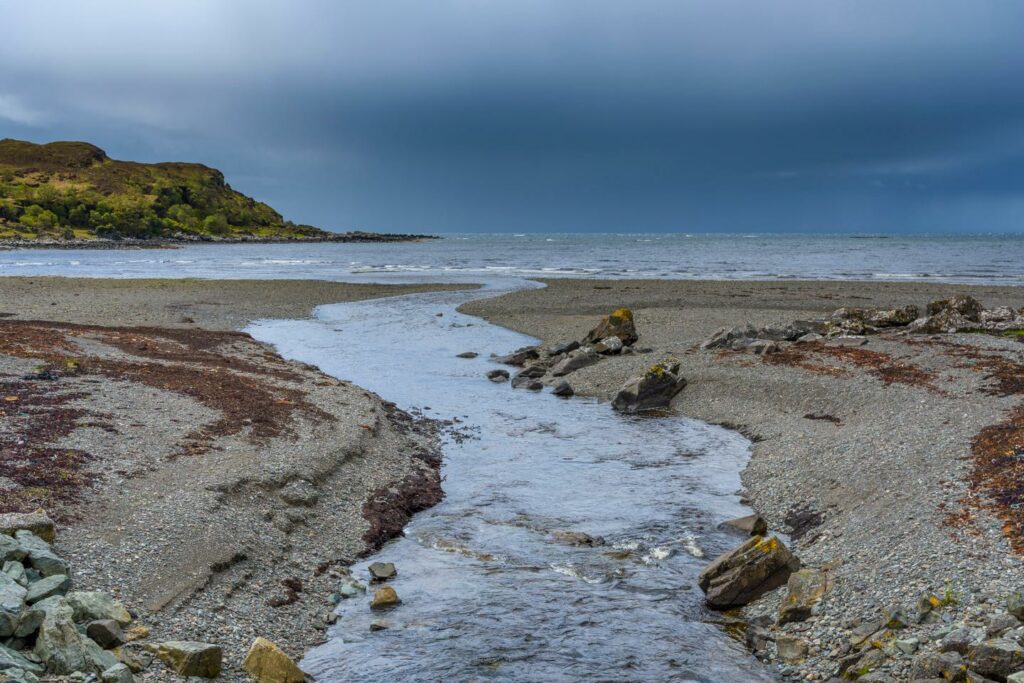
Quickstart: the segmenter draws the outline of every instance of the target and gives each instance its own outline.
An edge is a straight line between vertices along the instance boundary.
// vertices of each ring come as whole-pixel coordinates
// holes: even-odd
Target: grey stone
[[[599,324],[588,333],[583,343],[595,343],[613,336],[618,338],[625,345],[631,345],[637,343],[639,336],[634,325],[633,312],[626,308],[620,308],[603,318]]]
[[[33,608],[24,610],[20,616],[17,627],[13,635],[18,638],[24,638],[34,633],[40,628],[46,613],[42,610]]]
[[[304,479],[296,479],[285,485],[279,492],[280,498],[288,505],[299,507],[313,507],[319,500],[319,493],[311,482]]]
[[[1011,595],[1007,601],[1007,612],[1019,620],[1024,622],[1024,596],[1019,592]]]
[[[58,574],[54,574],[29,584],[25,598],[25,602],[29,604],[33,604],[47,598],[57,595],[62,595],[66,594],[71,584],[69,576]]]
[[[958,676],[962,675],[963,661],[962,657],[957,652],[946,652],[941,654],[927,653],[919,655],[912,661],[909,671],[909,680],[938,679],[955,680]]]
[[[158,644],[156,655],[175,672],[183,676],[197,676],[205,678],[215,678],[220,674],[222,663],[222,648],[213,644],[190,641],[170,641]]]
[[[34,674],[41,674],[45,670],[42,666],[28,659],[20,653],[1,644],[0,645],[0,671],[5,672],[14,669],[19,669],[30,672]]]
[[[499,356],[495,358],[497,362],[508,365],[521,366],[525,365],[527,361],[539,359],[540,355],[540,348],[537,346],[529,346],[518,349],[512,353],[504,356]]]
[[[13,537],[2,534],[0,534],[0,562],[19,561],[23,559],[26,555],[26,551],[21,546]]]
[[[131,616],[121,603],[104,593],[97,591],[74,591],[67,594],[66,599],[74,614],[74,621],[79,622],[86,622],[107,619],[113,619],[123,626],[128,624],[133,620]]]
[[[1008,630],[1017,628],[1021,625],[1019,620],[1013,615],[1005,613],[995,615],[990,619],[986,629],[986,635],[990,637],[998,636]]]
[[[55,527],[54,523],[43,510],[30,513],[8,513],[0,514],[0,535],[4,535],[17,537],[18,531],[28,531],[40,538],[48,544],[52,544],[55,539]]]
[[[563,380],[554,385],[552,393],[557,396],[567,398],[574,395],[574,390],[568,382]]]
[[[564,376],[582,368],[596,363],[600,360],[600,356],[590,347],[582,347],[570,353],[565,359],[564,359],[555,364],[551,369],[551,374],[556,377]]]
[[[457,354],[456,358],[465,359],[472,359],[477,358],[479,354],[476,352],[468,351]]]
[[[969,628],[957,628],[950,632],[939,641],[938,647],[941,652],[955,652],[961,655],[965,655],[969,649],[972,643],[979,639],[982,635],[980,632]]]
[[[799,337],[795,341],[795,343],[800,344],[812,343],[823,340],[825,338],[820,334],[815,333],[811,332],[813,333],[808,333]]]
[[[901,652],[905,654],[910,655],[916,652],[921,644],[918,638],[909,638],[907,639],[898,639],[894,641],[894,647]]]
[[[104,649],[110,649],[124,644],[125,638],[119,623],[112,619],[105,619],[91,622],[86,626],[86,635]]]
[[[342,599],[354,597],[360,594],[365,594],[366,590],[366,586],[355,579],[351,578],[342,582],[338,589],[338,593]]]
[[[557,356],[568,353],[580,347],[581,345],[579,341],[572,340],[574,341],[565,342],[556,345],[548,350],[548,356]]]
[[[805,639],[789,634],[780,634],[776,639],[776,645],[779,656],[784,662],[792,664],[800,662],[806,659],[809,649],[809,644]]]
[[[984,676],[1000,679],[1005,679],[1009,674],[1024,670],[1024,651],[1018,643],[1000,639],[991,639],[971,645],[965,657],[971,669]]]
[[[623,342],[618,337],[613,336],[602,339],[593,345],[593,350],[597,353],[603,355],[612,355],[621,352],[624,346]]]
[[[28,578],[23,564],[19,561],[10,560],[3,563],[3,573],[12,579],[21,586],[26,587],[28,583]]]
[[[728,520],[722,523],[723,527],[733,529],[747,535],[763,535],[767,532],[768,528],[766,521],[759,515],[755,514],[745,516]]]
[[[27,590],[6,574],[0,572],[0,637],[8,637],[14,634],[20,619],[20,615],[23,607]]]
[[[389,562],[385,563],[379,562],[374,562],[368,566],[368,570],[371,576],[372,582],[382,582],[387,581],[397,576],[397,570],[394,564]]]
[[[26,553],[27,563],[38,571],[44,576],[50,576],[60,574],[69,575],[69,565],[65,560],[56,555],[45,541],[28,530],[20,530],[15,533],[15,537],[21,547]]]
[[[119,663],[102,672],[100,679],[103,683],[133,683],[134,678],[131,669],[123,663]]]
[[[502,383],[508,380],[511,374],[507,370],[501,369],[493,369],[486,373],[486,377],[491,381],[497,383]]]
[[[66,675],[76,671],[99,673],[115,665],[118,660],[112,655],[105,652],[93,641],[79,632],[73,621],[60,614],[52,612],[47,614],[39,630],[34,652],[45,664],[48,674]]]
[[[616,395],[612,402],[613,409],[620,412],[633,413],[652,409],[668,407],[673,397],[686,386],[686,380],[677,374],[680,366],[677,361],[664,361],[651,366],[643,375],[627,381]]]

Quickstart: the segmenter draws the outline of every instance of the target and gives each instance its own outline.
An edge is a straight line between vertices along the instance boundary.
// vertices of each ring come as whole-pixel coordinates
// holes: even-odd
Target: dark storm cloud
[[[708,230],[1017,231],[1024,228],[1024,46],[1024,6],[1017,2],[918,1],[697,2],[515,1],[275,2],[231,1],[18,3],[0,0],[9,39],[0,44],[0,136],[91,139],[119,158],[199,160],[223,169],[236,187],[271,202],[290,217],[330,227],[408,230]]]

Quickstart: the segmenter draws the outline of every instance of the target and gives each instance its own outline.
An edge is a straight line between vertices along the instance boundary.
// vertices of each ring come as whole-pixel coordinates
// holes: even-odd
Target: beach
[[[296,659],[322,636],[332,609],[326,600],[352,561],[399,532],[412,513],[441,499],[438,447],[433,424],[412,418],[380,397],[301,364],[286,362],[264,345],[235,330],[261,317],[306,317],[315,305],[429,289],[300,281],[139,281],[44,278],[0,278],[0,372],[4,386],[4,472],[0,473],[3,512],[28,512],[41,506],[57,523],[56,551],[72,565],[75,590],[105,591],[119,599],[156,638],[215,642],[224,648],[225,680],[244,680],[241,661],[256,635],[270,638]]]
[[[157,640],[198,640],[224,646],[224,680],[245,680],[240,663],[255,636],[269,637],[297,661],[334,619],[328,597],[347,576],[346,566],[400,531],[412,515],[442,499],[438,424],[406,414],[383,397],[281,356],[237,330],[260,318],[306,318],[314,306],[456,286],[382,286],[303,281],[120,280],[116,279],[0,278],[0,367],[11,403],[32,408],[4,425],[6,444],[36,438],[49,456],[63,455],[60,478],[33,474],[40,483],[28,495],[18,481],[0,479],[8,508],[26,511],[41,506],[59,523],[55,549],[73,565],[75,587],[115,594]],[[792,680],[827,680],[843,660],[855,667],[864,653],[849,644],[857,629],[929,594],[943,597],[943,622],[909,625],[875,649],[892,680],[907,680],[914,658],[938,643],[937,629],[963,624],[983,629],[1019,585],[1021,563],[1013,547],[1018,511],[991,501],[999,493],[979,478],[979,434],[1008,422],[1019,405],[1024,346],[1014,339],[975,334],[868,337],[864,345],[768,355],[697,349],[718,328],[825,317],[840,306],[888,308],[967,293],[989,306],[1024,306],[1024,292],[1013,287],[809,281],[548,280],[546,286],[469,302],[462,311],[541,339],[545,346],[580,338],[614,308],[631,308],[639,335],[632,354],[606,357],[565,377],[578,395],[609,400],[626,380],[666,357],[678,359],[687,384],[671,404],[674,413],[739,430],[753,442],[741,495],[807,566],[822,570],[829,582],[825,595],[808,619],[772,627],[786,589],[776,590],[737,613],[705,615],[729,630],[762,633],[752,650]],[[807,647],[798,661],[784,658],[775,644],[788,638]],[[892,647],[895,640],[918,642],[910,653]]]
[[[464,311],[538,337],[548,346],[583,337],[598,317],[622,306],[633,310],[643,353],[611,357],[567,376],[576,393],[610,399],[626,380],[665,356],[678,359],[687,384],[671,404],[676,413],[738,429],[753,441],[751,462],[743,473],[744,495],[773,531],[783,534],[805,566],[823,569],[831,586],[810,620],[786,625],[768,635],[795,638],[808,652],[782,669],[792,679],[824,680],[837,673],[840,662],[853,669],[863,653],[851,648],[852,633],[898,608],[910,614],[921,596],[937,596],[948,603],[942,625],[965,624],[983,631],[992,616],[1005,611],[1008,596],[1020,589],[1019,521],[1014,488],[979,490],[985,481],[982,465],[990,455],[984,448],[992,433],[1020,435],[1019,413],[1024,347],[1016,340],[976,334],[870,336],[864,346],[779,357],[697,349],[721,327],[778,324],[823,317],[843,306],[890,308],[967,293],[990,306],[1022,306],[1021,289],[916,283],[815,282],[704,282],[549,280],[546,289],[523,291],[466,305]],[[907,680],[915,652],[937,647],[939,627],[914,625],[886,635],[878,650],[891,680]],[[779,589],[744,609],[744,623],[773,624],[785,590]],[[760,642],[762,657],[780,662],[774,642]],[[894,639],[915,642],[905,653],[891,646]]]

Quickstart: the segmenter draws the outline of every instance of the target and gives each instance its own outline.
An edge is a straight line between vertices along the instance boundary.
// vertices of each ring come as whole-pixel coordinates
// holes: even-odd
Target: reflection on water
[[[440,418],[459,417],[475,436],[445,444],[445,501],[411,521],[405,535],[353,569],[363,579],[368,561],[394,561],[400,574],[392,583],[403,603],[384,615],[368,610],[368,597],[343,601],[328,643],[311,651],[302,664],[320,681],[764,681],[772,679],[735,643],[709,623],[695,579],[706,559],[737,542],[716,529],[719,521],[746,513],[733,494],[739,486],[738,471],[747,457],[748,442],[731,431],[676,417],[621,417],[604,404],[584,399],[560,400],[547,392],[533,393],[486,381],[490,352],[504,352],[530,342],[529,338],[457,313],[455,307],[470,298],[494,294],[486,292],[428,294],[322,307],[313,321],[262,321],[249,329],[257,338],[275,344],[285,356],[303,360],[374,391],[408,409],[416,408]],[[590,544],[574,545],[557,533],[572,531],[594,536]],[[370,622],[383,618],[388,630],[370,632]],[[479,351],[477,359],[455,358],[462,351]]]

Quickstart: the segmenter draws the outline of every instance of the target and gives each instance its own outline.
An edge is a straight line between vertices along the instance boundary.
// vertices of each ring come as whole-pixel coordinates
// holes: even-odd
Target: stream
[[[537,284],[502,278],[480,290],[409,295],[319,307],[311,320],[257,321],[246,330],[287,357],[300,360],[373,391],[403,408],[441,419],[457,419],[462,438],[448,437],[443,445],[444,502],[415,516],[400,537],[351,569],[364,582],[370,561],[395,562],[399,575],[391,582],[403,604],[383,614],[369,611],[367,596],[342,601],[326,643],[310,651],[301,665],[319,681],[536,681],[772,681],[768,671],[710,620],[695,578],[708,560],[741,540],[716,528],[722,520],[750,513],[738,500],[739,474],[749,455],[749,443],[735,432],[681,417],[628,417],[615,414],[607,404],[585,398],[558,399],[547,390],[535,393],[488,381],[484,374],[497,366],[489,354],[508,352],[537,340],[455,311],[463,302]],[[567,530],[604,538],[604,545],[580,546],[560,542],[552,535]],[[370,623],[381,618],[389,628],[371,633]],[[455,357],[464,350],[480,353],[474,360]]]

